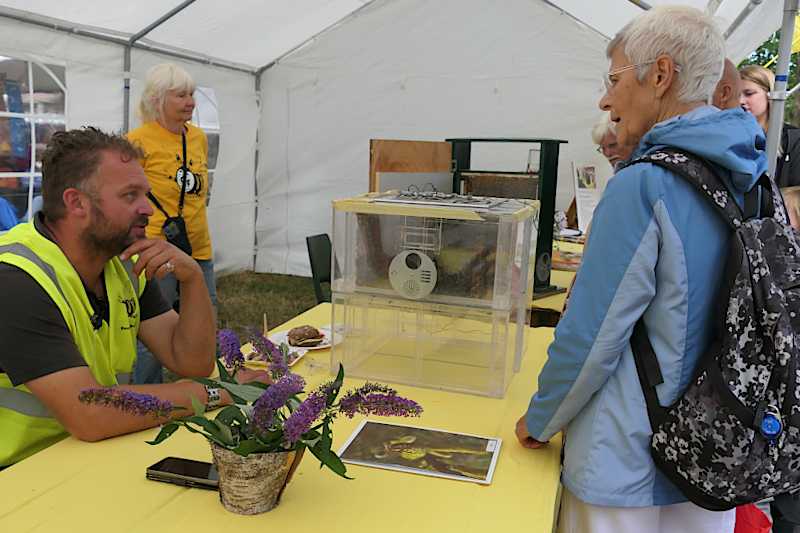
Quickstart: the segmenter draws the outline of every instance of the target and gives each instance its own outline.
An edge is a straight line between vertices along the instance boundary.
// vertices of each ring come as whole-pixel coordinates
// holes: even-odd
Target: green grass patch
[[[281,324],[316,305],[316,301],[311,278],[287,275],[249,272],[240,272],[221,277],[216,280],[218,301],[218,328],[233,328],[240,336],[246,333],[249,328],[262,326],[264,313],[266,313],[269,327],[273,328]]]

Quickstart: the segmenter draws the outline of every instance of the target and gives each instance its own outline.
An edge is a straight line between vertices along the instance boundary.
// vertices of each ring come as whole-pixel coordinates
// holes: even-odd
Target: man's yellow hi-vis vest
[[[80,277],[59,247],[38,232],[31,222],[18,225],[0,238],[0,263],[8,263],[25,271],[44,289],[59,309],[80,352],[97,382],[104,386],[117,385],[119,375],[130,374],[136,355],[136,341],[140,320],[139,297],[143,292],[146,280],[143,274],[137,278],[132,271],[133,264],[130,260],[123,263],[118,257],[106,263],[104,271],[106,294],[109,307],[109,324],[103,322],[100,329],[94,329],[91,320],[94,312]],[[13,387],[6,373],[0,373],[0,466],[10,465],[51,445],[66,436],[67,432],[40,401],[23,385]],[[1,305],[15,305],[12,301]]]

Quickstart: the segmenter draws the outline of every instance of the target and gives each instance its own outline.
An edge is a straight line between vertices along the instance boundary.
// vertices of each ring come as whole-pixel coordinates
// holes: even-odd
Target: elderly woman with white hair
[[[604,113],[603,118],[595,124],[591,133],[593,142],[597,145],[597,151],[603,155],[607,159],[613,170],[616,171],[618,164],[624,162],[629,158],[635,147],[635,143],[631,144],[622,144],[618,142],[614,123],[612,122],[608,113]]]
[[[208,176],[207,167],[208,141],[203,131],[190,123],[195,105],[194,94],[195,84],[191,76],[182,68],[173,64],[159,64],[148,71],[145,86],[139,105],[139,113],[143,125],[128,133],[128,139],[142,149],[145,157],[140,161],[151,186],[150,200],[154,207],[154,215],[150,217],[146,232],[148,238],[166,239],[180,247],[197,261],[202,270],[212,303],[216,306],[216,290],[213,269],[213,256],[207,219],[206,200],[208,193]],[[162,383],[162,368],[160,362],[140,343],[134,374],[134,383]],[[179,287],[175,277],[170,274],[160,281],[161,290],[167,301],[178,307]]]
[[[710,204],[690,183],[668,170],[649,163],[635,163],[618,170],[594,213],[592,235],[587,245],[566,312],[559,323],[528,411],[517,423],[516,434],[522,446],[538,449],[562,430],[567,430],[562,480],[564,486],[560,524],[562,532],[733,532],[735,512],[711,512],[694,504],[656,467],[649,451],[652,431],[630,344],[633,327],[642,318],[664,378],[657,395],[661,405],[672,405],[687,386],[712,338],[714,304],[728,250],[729,229]],[[663,6],[646,11],[623,28],[607,47],[610,66],[600,107],[611,114],[619,144],[639,143],[631,160],[668,146],[690,152],[711,164],[740,204],[766,168],[764,133],[752,117],[740,109],[721,111],[708,104],[722,72],[725,42],[712,20],[697,8]]]

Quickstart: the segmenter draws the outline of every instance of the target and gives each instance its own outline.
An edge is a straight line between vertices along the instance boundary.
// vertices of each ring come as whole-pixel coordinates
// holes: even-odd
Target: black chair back
[[[319,234],[306,237],[307,246],[315,293],[318,303],[327,302],[331,301],[330,291],[323,292],[322,283],[331,283],[331,259],[332,247],[330,239],[327,234]]]

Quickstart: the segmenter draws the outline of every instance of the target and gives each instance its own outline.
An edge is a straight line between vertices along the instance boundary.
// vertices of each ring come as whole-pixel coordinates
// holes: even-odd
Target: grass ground
[[[264,313],[267,314],[268,324],[271,329],[317,304],[311,278],[287,275],[249,272],[240,272],[217,278],[218,308],[218,327],[223,328],[231,328],[241,335],[249,328],[262,326]]]

